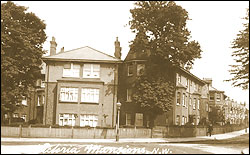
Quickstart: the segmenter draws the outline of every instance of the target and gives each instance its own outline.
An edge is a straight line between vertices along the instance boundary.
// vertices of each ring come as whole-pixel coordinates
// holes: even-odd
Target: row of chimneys
[[[122,48],[120,46],[120,42],[118,41],[118,37],[116,37],[116,41],[114,42],[115,46],[115,51],[114,56],[119,59],[121,59],[121,52]],[[56,50],[57,44],[55,40],[55,37],[52,37],[52,41],[50,41],[50,56],[53,55],[57,54],[56,53]],[[62,47],[60,52],[64,52],[64,47]]]

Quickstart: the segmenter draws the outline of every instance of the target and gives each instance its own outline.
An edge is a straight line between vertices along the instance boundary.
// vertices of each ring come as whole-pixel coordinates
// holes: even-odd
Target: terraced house
[[[57,45],[53,36],[51,43],[50,55],[42,58],[46,64],[46,75],[45,80],[46,82],[44,111],[43,124],[57,124],[61,126],[88,126],[92,127],[101,126],[114,126],[116,121],[117,86],[118,80],[118,65],[121,61],[119,56],[120,48],[116,48],[118,55],[116,54],[119,58],[113,57],[97,50],[87,46],[67,51],[62,48],[60,52],[56,52]]]
[[[209,94],[208,87],[208,83],[200,79],[182,67],[178,67],[175,71],[176,79],[176,91],[172,105],[172,110],[157,117],[154,123],[156,126],[177,125],[184,125],[189,122],[198,125],[202,117],[207,122],[208,112],[208,100]],[[141,73],[140,71],[144,69],[147,55],[146,53],[137,53],[130,51],[124,61],[121,67],[119,77],[120,88],[119,91],[119,99],[122,104],[121,111],[121,125],[130,126],[140,126],[149,127],[149,116],[146,115],[145,111],[142,111],[138,105],[134,104],[132,100],[133,89],[132,87],[135,80],[138,75],[139,77]]]

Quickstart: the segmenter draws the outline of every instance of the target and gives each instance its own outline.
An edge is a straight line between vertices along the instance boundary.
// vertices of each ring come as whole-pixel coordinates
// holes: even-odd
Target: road
[[[6,154],[10,154],[14,153],[19,154],[27,154],[34,153],[32,154],[45,153],[54,154],[58,153],[83,154],[126,154],[124,153],[133,154],[186,154],[240,154],[241,150],[249,147],[249,134],[245,134],[237,137],[224,140],[211,140],[191,142],[175,143],[113,143],[87,143],[89,142],[82,143],[78,142],[70,143],[66,143],[62,142],[58,143],[32,142],[1,142],[1,153]]]

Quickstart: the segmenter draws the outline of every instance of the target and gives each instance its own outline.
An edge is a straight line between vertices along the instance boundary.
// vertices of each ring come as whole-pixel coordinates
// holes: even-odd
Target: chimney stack
[[[121,52],[122,48],[120,46],[120,42],[118,41],[118,37],[116,37],[116,40],[114,44],[115,44],[115,51],[114,56],[119,59],[121,59]]]
[[[64,52],[64,47],[62,47],[60,52]]]
[[[55,42],[55,38],[53,35],[52,40],[51,42],[50,40],[50,56],[53,55],[57,54],[56,53],[56,51],[57,43]]]

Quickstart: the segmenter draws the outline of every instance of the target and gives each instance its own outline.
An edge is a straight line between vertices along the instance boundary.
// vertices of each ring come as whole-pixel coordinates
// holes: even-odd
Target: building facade
[[[80,48],[68,51],[61,50],[60,52],[56,53],[56,45],[55,38],[52,38],[50,52],[50,56],[43,57],[43,59],[46,64],[46,72],[45,81],[46,85],[45,94],[45,103],[44,108],[43,123],[51,125],[56,124],[63,126],[67,125],[70,126],[88,126],[92,127],[101,126],[114,126],[116,121],[117,86],[118,80],[118,64],[122,62],[119,58],[113,57],[87,46]]]
[[[184,125],[188,123],[192,123],[198,125],[203,118],[207,122],[208,110],[208,95],[209,97],[208,85],[206,82],[193,75],[193,74],[181,67],[177,67],[175,71],[176,85],[176,89],[173,103],[171,103],[173,109],[161,115],[158,115],[153,124],[157,126],[176,125]],[[121,116],[120,125],[127,126],[140,126],[149,127],[149,123],[150,119],[146,111],[142,110],[139,105],[135,104],[132,99],[133,89],[133,85],[136,79],[136,77],[140,76],[141,72],[145,67],[145,63],[147,58],[147,53],[137,53],[130,51],[127,56],[122,65],[119,74],[119,99],[122,104],[121,111]]]

